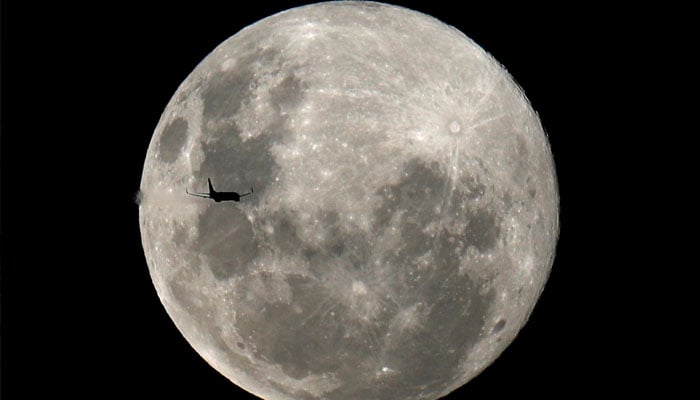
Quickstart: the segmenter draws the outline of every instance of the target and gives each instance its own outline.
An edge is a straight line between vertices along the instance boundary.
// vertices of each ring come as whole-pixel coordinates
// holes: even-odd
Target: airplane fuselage
[[[209,193],[201,192],[189,192],[186,188],[186,193],[193,196],[204,198],[211,199],[218,203],[224,201],[232,201],[239,202],[241,198],[248,195],[253,194],[253,188],[247,193],[240,194],[236,192],[217,192],[214,188],[210,178],[208,181]]]
[[[214,192],[210,194],[211,198],[212,199],[216,202],[228,201],[232,201],[239,202],[241,197],[239,193],[235,192]]]

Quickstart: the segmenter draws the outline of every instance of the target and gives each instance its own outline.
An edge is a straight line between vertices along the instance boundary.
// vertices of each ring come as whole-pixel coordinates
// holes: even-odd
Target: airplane
[[[217,192],[214,188],[211,182],[211,178],[208,178],[209,193],[190,192],[186,188],[186,192],[188,195],[211,199],[216,202],[229,201],[239,202],[242,197],[255,193],[251,186],[250,192],[246,193],[240,194],[236,192]]]

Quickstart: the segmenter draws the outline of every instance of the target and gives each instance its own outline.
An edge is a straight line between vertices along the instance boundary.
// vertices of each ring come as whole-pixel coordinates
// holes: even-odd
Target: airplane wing
[[[186,192],[188,195],[195,196],[205,198],[210,198],[210,195],[207,193],[189,192],[186,188]]]

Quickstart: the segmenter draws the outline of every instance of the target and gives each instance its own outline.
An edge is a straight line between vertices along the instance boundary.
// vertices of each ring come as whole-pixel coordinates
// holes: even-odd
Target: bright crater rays
[[[232,382],[267,400],[332,399],[437,399],[467,382],[499,356],[526,321],[546,281],[552,263],[558,232],[558,199],[553,162],[545,135],[535,112],[510,76],[492,57],[459,32],[421,13],[377,3],[337,2],[296,8],[264,19],[225,41],[203,60],[178,89],[164,111],[149,147],[141,184],[140,222],[144,249],[154,285],[170,317],[199,354]],[[244,191],[253,186],[256,193],[239,203],[217,203],[185,195],[185,188],[201,191],[210,177],[218,189]]]

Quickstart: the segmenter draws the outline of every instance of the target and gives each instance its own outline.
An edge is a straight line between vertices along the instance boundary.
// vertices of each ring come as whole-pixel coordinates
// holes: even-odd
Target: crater
[[[356,280],[352,282],[352,293],[359,296],[367,294],[367,287],[362,281]]]
[[[161,161],[168,163],[172,163],[177,160],[187,139],[187,134],[188,124],[186,120],[182,118],[174,118],[163,130],[161,134],[158,146],[158,156]]]
[[[452,121],[449,125],[449,128],[450,132],[455,133],[456,133],[460,132],[461,128],[460,124],[456,121]]]
[[[494,326],[492,330],[492,333],[497,333],[501,331],[505,326],[506,325],[506,321],[504,319],[500,319]]]

